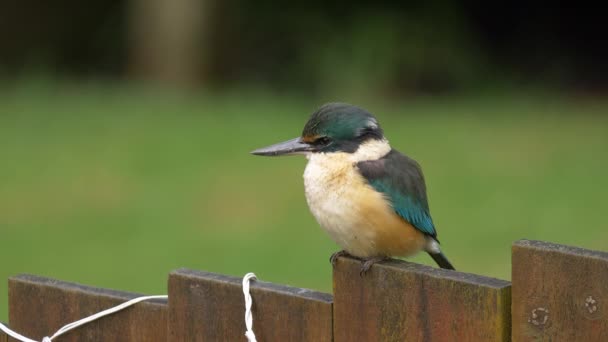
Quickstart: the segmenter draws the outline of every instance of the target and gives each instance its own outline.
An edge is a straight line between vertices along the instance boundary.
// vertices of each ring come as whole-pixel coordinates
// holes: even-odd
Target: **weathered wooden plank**
[[[169,277],[169,341],[245,341],[245,327],[244,318],[245,306],[241,279],[224,275],[181,269],[171,273]],[[252,296],[253,329],[258,341],[332,341],[332,297],[328,294],[259,281],[252,281],[250,292]]]
[[[374,265],[365,275],[360,276],[360,261],[344,257],[339,257],[333,273],[334,301],[334,338],[336,342],[349,341],[508,341],[510,337],[510,282],[476,275],[444,270],[398,260],[392,260]]]
[[[11,328],[25,336],[38,340],[51,335],[62,326],[82,318],[117,305],[140,295],[126,292],[96,288],[30,275],[20,275],[9,279],[9,320]],[[166,300],[154,300],[140,303],[134,306],[79,327],[57,339],[62,342],[71,341],[166,341],[167,331],[167,319],[168,309]]]
[[[608,341],[608,253],[538,241],[521,240],[514,243],[512,248],[513,316],[513,341]]]
[[[8,335],[6,335],[1,329],[0,332],[0,342],[7,342],[8,340]],[[6,325],[8,324],[3,324]]]

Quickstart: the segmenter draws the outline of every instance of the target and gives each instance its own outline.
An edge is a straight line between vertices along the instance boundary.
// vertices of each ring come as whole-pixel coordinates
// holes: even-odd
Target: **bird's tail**
[[[438,253],[428,252],[429,254],[433,259],[441,268],[446,269],[455,270],[454,266],[453,266],[444,254],[440,251]]]

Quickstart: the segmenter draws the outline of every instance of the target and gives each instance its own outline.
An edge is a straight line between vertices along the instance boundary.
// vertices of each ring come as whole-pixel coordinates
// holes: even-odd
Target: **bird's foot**
[[[362,263],[360,271],[360,276],[363,277],[371,267],[375,263],[389,259],[390,258],[383,256],[379,256],[381,257],[374,257],[366,259],[362,259]]]
[[[344,250],[341,250],[332,254],[329,260],[333,268],[334,267],[335,267],[338,257],[345,256],[349,256],[350,254]]]

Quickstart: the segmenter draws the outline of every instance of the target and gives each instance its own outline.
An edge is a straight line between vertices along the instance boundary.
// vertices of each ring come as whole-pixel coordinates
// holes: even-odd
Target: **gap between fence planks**
[[[111,307],[115,306],[140,295],[126,292],[110,290],[86,286],[30,275],[18,275],[9,279],[9,320],[10,328],[29,338],[40,340],[45,336],[49,336],[64,325]],[[166,300],[150,300],[125,310],[89,323],[65,334],[57,339],[62,342],[73,341],[167,341],[167,319],[168,309]]]
[[[512,309],[513,325],[513,341],[608,341],[608,253],[538,241],[521,240],[514,243],[512,250],[513,305]]]
[[[341,256],[335,266],[333,276],[334,300],[334,342],[349,341],[510,341],[510,282],[476,275],[444,270],[398,260],[392,260],[376,264],[361,278],[359,274],[361,265],[359,260]]]
[[[181,269],[169,274],[169,341],[245,341],[244,311],[245,305],[240,278],[206,272]],[[274,284],[256,280],[251,282],[250,292],[253,300],[253,329],[258,341],[310,341],[327,342],[332,341],[332,295],[310,290]]]

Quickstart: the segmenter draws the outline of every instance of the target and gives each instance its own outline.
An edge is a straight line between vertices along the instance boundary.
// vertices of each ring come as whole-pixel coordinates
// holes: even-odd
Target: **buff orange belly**
[[[358,257],[365,258],[380,256],[406,256],[414,254],[419,251],[425,246],[426,240],[424,234],[396,214],[390,204],[383,195],[372,188],[358,172],[348,159],[349,155],[336,153],[331,155],[311,157],[304,173],[306,199],[311,212],[323,229],[327,231],[334,241],[350,254]]]

